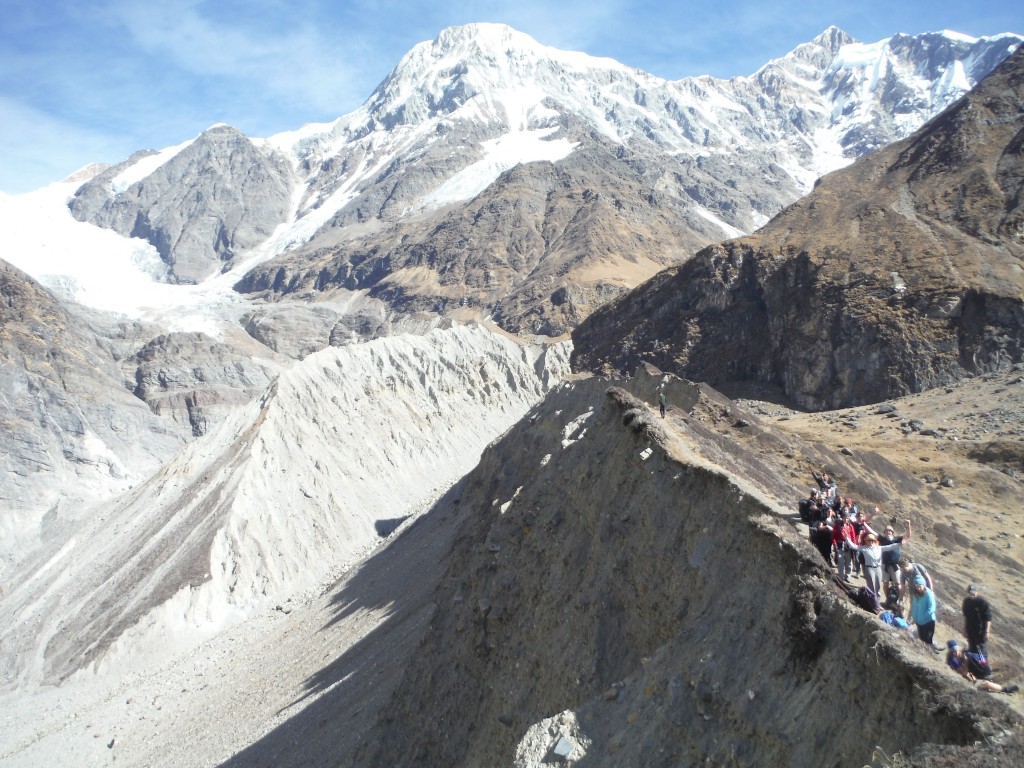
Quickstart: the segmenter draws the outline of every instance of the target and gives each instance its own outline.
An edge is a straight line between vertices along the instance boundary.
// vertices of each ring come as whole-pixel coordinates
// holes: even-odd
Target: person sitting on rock
[[[965,651],[954,638],[947,642],[947,664],[966,679],[986,691],[1013,694],[1019,690],[1018,684],[1003,686],[988,679],[991,674],[991,668],[985,656],[977,652]]]

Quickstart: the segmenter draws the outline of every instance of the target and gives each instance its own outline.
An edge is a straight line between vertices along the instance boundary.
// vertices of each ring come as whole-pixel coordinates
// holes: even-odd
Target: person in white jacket
[[[870,531],[866,536],[864,545],[849,545],[850,550],[863,555],[864,562],[863,572],[866,583],[876,596],[881,596],[882,580],[882,567],[883,553],[899,548],[900,544],[894,543],[880,546],[878,534]]]

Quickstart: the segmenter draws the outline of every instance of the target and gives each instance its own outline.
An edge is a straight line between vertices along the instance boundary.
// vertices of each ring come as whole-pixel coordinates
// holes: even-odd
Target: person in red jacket
[[[833,545],[840,578],[848,583],[855,552],[852,548],[857,545],[857,535],[848,513],[842,520],[833,527]]]

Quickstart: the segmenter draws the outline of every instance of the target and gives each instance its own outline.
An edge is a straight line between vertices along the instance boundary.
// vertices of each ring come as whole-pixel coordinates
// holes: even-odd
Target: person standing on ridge
[[[908,555],[901,555],[898,565],[901,576],[901,601],[904,595],[909,594],[913,596],[913,587],[915,578],[920,577],[924,580],[928,589],[933,590],[934,584],[932,579],[926,568],[922,565],[913,561]]]
[[[666,394],[662,391],[661,391],[658,398],[661,418],[664,418],[666,413],[667,399]]]
[[[883,553],[883,582],[889,582],[899,587],[901,580],[899,565],[899,560],[901,556],[901,549],[897,547]],[[890,524],[885,526],[883,532],[879,537],[879,542],[882,546],[893,544],[901,544],[911,539],[912,531],[911,522],[909,518],[905,521],[905,531],[903,535],[896,537],[894,526]],[[875,510],[875,517],[880,516],[880,510],[876,505]]]
[[[833,537],[832,541],[835,552],[835,557],[840,579],[844,582],[850,583],[850,575],[853,558],[853,553],[851,549],[855,544],[855,530],[848,515],[833,527]]]
[[[987,600],[979,594],[979,587],[974,584],[970,584],[967,589],[967,595],[962,602],[962,612],[964,619],[964,633],[968,641],[968,650],[973,653],[978,653],[988,660],[987,646],[991,625],[991,609]]]
[[[863,569],[866,585],[881,601],[882,579],[882,567],[884,554],[900,547],[898,543],[880,544],[878,535],[871,531],[866,534],[865,544],[850,544],[850,548],[855,554],[863,559]]]
[[[918,637],[937,652],[942,650],[934,646],[933,639],[936,625],[937,611],[937,603],[933,592],[927,585],[923,576],[916,576],[913,581],[911,603],[911,620],[917,627]]]

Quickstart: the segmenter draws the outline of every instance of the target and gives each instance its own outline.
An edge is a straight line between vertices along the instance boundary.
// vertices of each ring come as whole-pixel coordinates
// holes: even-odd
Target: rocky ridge
[[[0,609],[5,629],[0,635],[7,685],[57,683],[86,668],[105,670],[148,663],[166,652],[168,635],[187,647],[262,610],[314,589],[370,544],[390,532],[473,465],[489,438],[510,425],[566,372],[567,349],[527,347],[482,328],[457,328],[417,337],[398,337],[318,353],[278,376],[259,397],[241,407],[208,434],[192,442],[148,480],[109,503],[74,528],[52,536],[12,572]]]
[[[988,524],[991,508],[952,503],[975,482],[937,491],[902,466],[936,439],[914,435],[879,441],[886,454],[862,444],[872,428],[845,433],[842,445],[822,441],[820,423],[805,437],[795,414],[764,415],[770,404],[731,402],[712,390],[668,379],[669,418],[657,419],[654,394],[665,378],[650,370],[630,381],[580,380],[559,387],[483,455],[480,466],[311,605],[264,624],[250,643],[212,646],[207,662],[158,674],[191,681],[181,702],[163,697],[164,715],[141,702],[132,709],[167,722],[166,730],[94,718],[104,737],[116,734],[118,762],[133,765],[159,754],[166,765],[297,766],[376,763],[540,766],[559,762],[559,748],[575,763],[600,765],[761,764],[767,755],[781,763],[805,764],[827,754],[836,766],[864,766],[878,747],[912,765],[926,765],[932,739],[951,766],[981,765],[1020,746],[1020,717],[1013,699],[971,690],[921,644],[859,610],[831,583],[824,565],[796,526],[795,499],[813,466],[828,466],[860,503],[879,503],[894,520],[913,513],[916,535],[909,551],[935,574],[943,609],[939,637],[956,634],[961,581],[981,580],[997,609],[999,680],[1024,676],[1024,628],[1018,603],[1024,566],[1011,567],[983,542],[950,556],[943,549],[962,549],[938,523],[955,514],[965,530]],[[891,403],[901,413],[925,412],[931,393]],[[209,729],[188,711],[217,712],[223,728]],[[261,673],[228,683],[220,672],[236,666]],[[1006,390],[1003,406],[1023,412],[1020,387]],[[973,419],[970,407],[946,414],[961,429]],[[837,725],[835,712],[858,711],[855,725]],[[966,382],[958,395],[971,400],[974,383]]]
[[[956,681],[933,669],[931,653],[864,612],[849,611],[845,596],[834,590],[827,570],[787,523],[789,489],[768,451],[796,450],[801,443],[765,428],[708,390],[700,391],[693,418],[683,418],[685,399],[665,430],[648,405],[611,385],[602,404],[588,408],[602,385],[579,382],[573,395],[553,398],[505,443],[495,446],[457,495],[473,509],[434,599],[437,607],[385,722],[369,738],[370,750],[359,759],[420,763],[542,765],[551,762],[563,738],[572,762],[600,765],[757,764],[809,764],[828,752],[839,765],[863,765],[875,747],[908,754],[922,743],[970,744],[982,737],[977,727],[1019,727],[1019,717],[988,697],[968,704]],[[841,462],[825,448],[824,455],[866,504],[879,499],[892,482],[902,485],[901,502],[930,493],[877,455],[858,452]],[[859,713],[857,728],[829,728],[827,714],[852,708]],[[641,377],[632,384],[652,404],[658,379]],[[862,663],[848,681],[835,674],[855,660]],[[1007,636],[1020,638],[1020,623],[1010,615]],[[885,689],[886,707],[877,707],[877,691]],[[810,720],[810,708],[824,715],[822,723]]]
[[[937,748],[950,766],[986,765],[1021,748],[1019,702],[973,690],[916,641],[858,610],[832,582],[798,525],[794,500],[805,492],[811,468],[826,467],[862,505],[881,504],[887,521],[913,516],[915,535],[907,550],[932,570],[941,602],[939,639],[957,635],[962,584],[981,581],[995,607],[998,631],[993,650],[1000,682],[1024,679],[1023,550],[1004,548],[998,504],[1021,497],[1018,480],[986,469],[986,459],[963,437],[977,420],[974,404],[991,397],[991,408],[1024,417],[1024,395],[1013,371],[851,412],[803,414],[766,402],[732,402],[711,390],[642,370],[632,381],[581,379],[559,386],[484,454],[478,467],[307,604],[301,599],[218,634],[187,656],[154,667],[101,695],[85,675],[29,697],[0,692],[11,741],[0,742],[4,763],[29,766],[70,749],[97,764],[189,766],[329,766],[341,763],[547,765],[564,749],[572,760],[600,765],[670,765],[704,761],[752,764],[768,754],[782,763],[816,761],[824,751],[841,767],[867,764],[876,746],[914,766],[926,766]],[[942,460],[956,466],[956,487],[941,487],[922,476]],[[657,419],[654,396],[663,382],[669,395],[668,419]],[[835,712],[858,711],[855,727],[837,726]],[[905,434],[900,422],[916,416],[926,428]],[[922,433],[941,425],[951,434],[946,440]],[[991,438],[1021,445],[1005,428]]]

